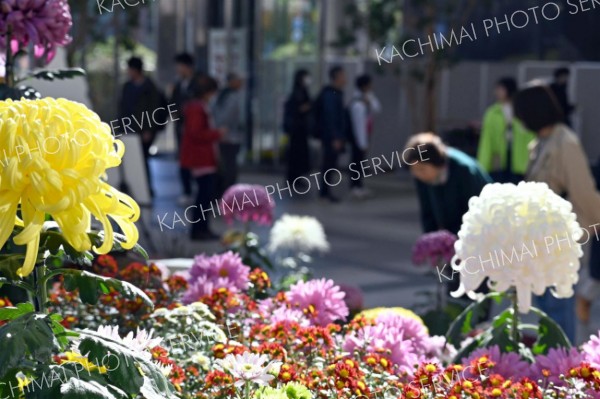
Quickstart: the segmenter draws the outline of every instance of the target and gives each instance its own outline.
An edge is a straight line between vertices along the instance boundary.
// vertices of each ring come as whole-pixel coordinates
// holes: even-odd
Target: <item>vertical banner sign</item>
[[[226,29],[212,29],[209,31],[208,54],[208,69],[209,75],[217,79],[220,83],[224,83],[227,73],[234,72],[242,76],[246,76],[247,42],[247,38],[245,33],[245,29],[236,29],[231,32],[229,43],[228,42],[228,35]],[[228,66],[228,45],[230,58]]]

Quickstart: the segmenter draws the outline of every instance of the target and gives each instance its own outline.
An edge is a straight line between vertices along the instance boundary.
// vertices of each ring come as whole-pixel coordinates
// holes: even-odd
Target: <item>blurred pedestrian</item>
[[[350,127],[349,141],[352,147],[352,163],[357,164],[366,159],[369,146],[370,139],[373,132],[373,116],[381,111],[381,106],[379,101],[372,91],[372,80],[370,76],[365,74],[358,77],[355,82],[356,90],[348,108],[350,119],[349,123]],[[357,199],[363,199],[371,195],[371,191],[364,187],[362,176],[350,178],[351,194]]]
[[[520,121],[514,117],[512,100],[517,91],[517,85],[516,80],[510,77],[504,77],[497,82],[495,90],[496,103],[488,108],[484,116],[477,156],[479,162],[490,175],[495,182],[504,183],[517,183],[523,180],[526,170],[529,156],[528,151],[528,144],[536,137],[533,133],[526,130]]]
[[[285,102],[284,111],[284,131],[289,137],[289,141],[287,157],[287,178],[291,185],[299,177],[307,175],[310,171],[309,134],[313,127],[311,121],[312,104],[308,88],[310,84],[310,76],[308,71],[304,69],[299,69],[295,74],[292,91]],[[302,184],[303,180],[299,180],[298,185]],[[301,191],[305,191],[301,188],[297,189]]]
[[[478,196],[485,185],[492,182],[490,176],[484,171],[476,160],[460,150],[445,145],[439,136],[432,133],[420,133],[410,138],[405,147],[403,158],[415,180],[420,208],[421,224],[424,233],[445,230],[457,235],[462,224],[463,215],[469,210],[469,200],[474,196]],[[452,278],[448,283],[448,292],[456,291],[460,284],[459,278]],[[478,291],[489,292],[484,282]],[[487,319],[489,315],[489,307],[486,308],[482,319]]]
[[[493,181],[490,177],[473,158],[459,150],[445,145],[439,136],[432,133],[420,133],[410,138],[406,145],[404,159],[415,179],[420,208],[421,222],[424,233],[442,230],[447,230],[457,235],[462,223],[462,218],[469,208],[468,202],[471,197],[478,196],[485,185]]]
[[[211,209],[214,205],[211,201],[215,199],[217,179],[218,157],[217,143],[225,137],[226,128],[215,128],[209,105],[212,98],[216,95],[218,88],[216,80],[210,77],[202,77],[197,79],[197,86],[195,98],[186,105],[184,112],[185,121],[180,158],[181,166],[190,170],[192,176],[195,180],[197,185],[197,194],[193,209],[191,237],[192,240],[207,240],[219,238],[209,229],[210,217],[215,214]]]
[[[229,73],[226,78],[227,82],[227,86],[219,93],[213,107],[216,126],[224,128],[228,131],[227,136],[220,144],[220,167],[218,181],[218,192],[219,196],[223,194],[225,190],[237,182],[239,172],[238,157],[244,137],[243,101],[241,90],[243,86],[243,79],[237,74],[233,73]]]
[[[128,61],[128,80],[123,87],[119,107],[119,113],[121,122],[125,118],[131,121],[135,118],[138,121],[143,121],[151,118],[146,118],[144,114],[151,115],[158,108],[164,105],[163,96],[153,81],[144,74],[142,58],[132,57]],[[159,123],[145,123],[141,122],[139,125],[135,123],[124,126],[124,134],[132,133],[138,133],[141,137],[143,157],[144,156],[145,170],[151,197],[154,197],[149,161],[151,155],[150,150],[156,138],[157,133],[162,129],[163,125]]]
[[[557,194],[571,202],[581,227],[586,227],[600,222],[600,194],[596,191],[595,184],[588,161],[578,138],[572,130],[563,123],[564,116],[557,100],[549,87],[537,83],[521,91],[515,96],[515,113],[528,129],[536,133],[537,137],[530,148],[530,161],[526,174],[526,181],[545,182]],[[575,338],[575,298],[557,299],[549,291],[544,296],[536,298],[539,307],[553,317],[573,342]],[[578,296],[577,314],[584,323],[589,320],[589,308],[592,298],[590,292],[594,291],[592,287],[587,296]]]
[[[176,66],[176,72],[178,79],[175,85],[170,102],[178,112],[178,119],[175,126],[176,130],[177,147],[177,153],[181,152],[181,142],[183,134],[184,122],[184,118],[183,111],[188,102],[194,97],[195,85],[195,65],[194,58],[188,53],[179,53],[174,59]],[[181,166],[179,172],[183,193],[178,200],[179,205],[184,206],[190,205],[192,201],[192,178],[189,170],[182,167]]]
[[[344,70],[341,66],[335,66],[330,69],[329,74],[330,83],[323,88],[315,104],[317,136],[321,139],[323,158],[321,172],[320,195],[321,199],[327,200],[333,203],[339,202],[339,199],[332,194],[329,185],[337,182],[337,177],[333,178],[330,174],[329,181],[327,178],[329,170],[337,170],[338,160],[339,155],[343,153],[348,133],[346,110],[344,103],[344,88],[346,84],[346,74]]]
[[[563,122],[572,128],[572,124],[571,115],[575,108],[569,101],[568,94],[568,85],[570,74],[569,68],[564,67],[554,70],[554,80],[550,87],[558,102],[563,113]]]

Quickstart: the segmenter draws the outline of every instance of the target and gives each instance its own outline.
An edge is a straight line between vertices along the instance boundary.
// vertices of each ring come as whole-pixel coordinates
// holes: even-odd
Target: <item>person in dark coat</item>
[[[308,88],[310,81],[310,76],[308,71],[304,69],[300,69],[295,74],[292,91],[287,100],[285,107],[286,119],[284,128],[289,137],[289,142],[287,158],[287,179],[291,184],[299,177],[304,176],[310,172],[309,147],[309,135],[311,128],[311,118],[312,104]]]
[[[183,111],[188,102],[194,98],[195,86],[196,85],[194,64],[195,65],[194,59],[189,53],[181,53],[176,56],[174,60],[176,65],[176,71],[178,79],[174,87],[170,101],[178,112],[178,119],[175,126],[177,143],[179,152],[181,148],[181,142],[183,134],[184,120]],[[179,199],[179,204],[183,206],[189,205],[192,200],[192,179],[189,170],[181,167],[179,171],[183,194]]]
[[[122,126],[124,130],[122,134],[136,133],[141,136],[143,154],[144,158],[146,174],[151,196],[154,197],[154,195],[149,164],[150,150],[156,138],[157,133],[163,126],[153,123],[151,116],[155,110],[161,106],[161,94],[154,82],[149,77],[145,76],[143,69],[143,60],[137,57],[133,57],[128,60],[128,74],[129,80],[124,84],[119,107],[120,121],[131,120],[143,121],[140,124],[134,123]]]
[[[322,89],[317,101],[316,108],[316,119],[318,134],[322,142],[323,159],[321,172],[320,197],[334,203],[340,200],[330,193],[330,188],[326,181],[326,172],[331,169],[337,169],[339,155],[343,153],[348,134],[347,117],[344,102],[344,94],[343,90],[346,85],[346,74],[344,70],[341,66],[333,66],[329,72],[330,84]],[[329,177],[329,183],[335,184],[335,177]]]
[[[209,230],[210,218],[215,216],[212,201],[215,197],[218,166],[218,142],[223,139],[226,132],[225,128],[215,128],[209,106],[210,101],[218,91],[218,83],[211,77],[202,77],[198,84],[196,98],[187,104],[184,111],[185,121],[180,157],[180,163],[181,167],[188,169],[197,183],[197,195],[193,210],[191,240],[205,240],[218,239],[218,236]]]

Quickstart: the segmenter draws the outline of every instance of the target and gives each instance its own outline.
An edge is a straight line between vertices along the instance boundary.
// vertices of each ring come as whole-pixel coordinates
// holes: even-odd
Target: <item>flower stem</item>
[[[47,288],[47,281],[46,274],[47,268],[45,263],[38,264],[35,269],[35,279],[36,287],[35,285],[36,293],[36,311],[41,313],[45,313],[46,309],[46,304],[48,300],[47,295],[48,295]]]
[[[518,326],[519,325],[518,306],[517,296],[516,291],[512,296],[513,307],[512,334],[512,338],[515,344],[518,344],[520,341]]]
[[[250,399],[250,382],[248,381],[246,381],[244,391],[245,399]]]

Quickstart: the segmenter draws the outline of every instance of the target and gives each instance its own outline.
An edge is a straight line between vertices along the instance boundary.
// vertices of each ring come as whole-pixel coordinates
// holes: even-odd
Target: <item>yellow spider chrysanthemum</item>
[[[112,218],[122,229],[127,239],[121,245],[127,249],[133,248],[138,238],[138,231],[134,224],[140,213],[139,206],[132,198],[114,189],[104,179],[106,170],[119,165],[124,152],[123,143],[114,138],[108,125],[101,122],[99,116],[81,104],[63,99],[46,98],[40,100],[0,101],[0,249],[4,246],[16,224],[24,229],[14,237],[14,244],[27,246],[24,264],[17,272],[22,277],[29,275],[35,266],[40,242],[40,233],[47,213],[58,223],[65,238],[77,251],[92,250],[92,243],[87,233],[90,229],[92,215],[102,223],[105,234],[104,243],[98,248],[93,248],[96,253],[103,254],[112,250],[113,230],[108,218]],[[17,212],[20,203],[20,218]]]

